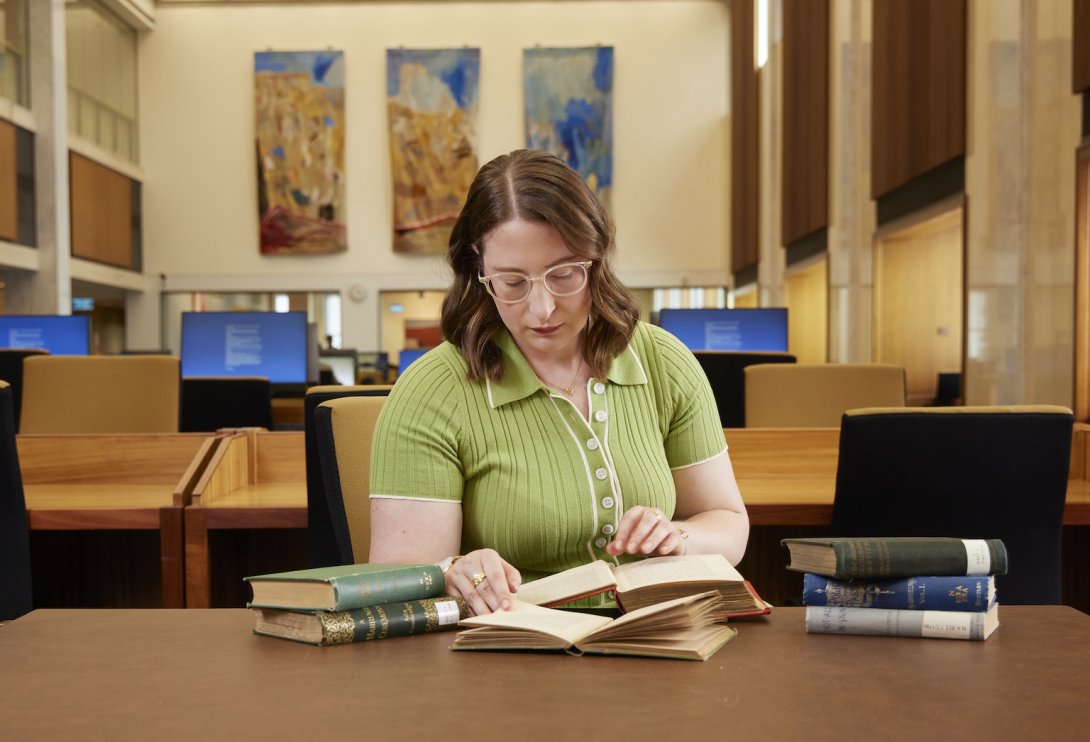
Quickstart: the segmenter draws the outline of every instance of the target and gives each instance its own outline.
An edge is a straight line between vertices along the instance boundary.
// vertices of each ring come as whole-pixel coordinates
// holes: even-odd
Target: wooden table
[[[159,532],[163,606],[184,607],[183,508],[193,480],[212,450],[212,438],[202,434],[88,434],[84,435],[21,435],[16,438],[30,530],[49,531],[151,530]]]
[[[1001,627],[987,642],[805,635],[801,609],[776,609],[768,619],[736,623],[740,634],[706,662],[513,653],[451,652],[449,632],[323,649],[250,634],[254,619],[247,610],[41,610],[0,628],[0,717],[6,739],[290,739],[489,739],[548,740],[602,737],[621,740],[842,739],[865,735],[888,740],[950,739],[1011,740],[1067,739],[1085,735],[1087,697],[1090,692],[1090,616],[1059,606],[1001,606]]]
[[[725,429],[731,459],[751,524],[758,526],[826,526],[830,524],[835,488],[839,441],[839,428],[796,429],[746,429]],[[1088,471],[1082,462],[1089,443],[1083,425],[1077,425],[1073,439],[1072,462],[1064,514],[1064,525],[1090,525],[1090,482],[1085,477]]]

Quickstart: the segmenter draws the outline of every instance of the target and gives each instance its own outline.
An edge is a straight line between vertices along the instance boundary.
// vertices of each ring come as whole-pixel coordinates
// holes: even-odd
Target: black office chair
[[[932,404],[935,406],[949,406],[958,404],[961,397],[961,372],[939,372],[937,378],[936,396]]]
[[[1073,416],[1067,408],[1048,406],[1011,407],[877,408],[848,411],[842,419],[836,487],[830,531],[835,536],[947,536],[971,539],[1000,538],[1008,549],[1009,573],[996,579],[998,600],[1010,604],[1058,604],[1061,599],[1061,531],[1071,452]]]
[[[738,428],[745,427],[745,367],[754,364],[783,363],[796,363],[796,356],[784,353],[709,351],[693,351],[704,371],[711,386],[721,420],[722,428]]]
[[[15,430],[18,430],[21,411],[21,404],[24,372],[23,371],[24,359],[29,356],[48,355],[48,351],[41,349],[0,349],[0,380],[6,381],[10,385],[11,391]]]
[[[182,379],[180,427],[180,432],[211,432],[222,428],[257,427],[273,429],[270,382],[266,377],[189,377]]]
[[[315,410],[321,403],[342,397],[363,396],[387,396],[393,387],[386,385],[352,386],[315,386],[307,391],[304,401],[304,426],[308,516],[307,548],[308,567],[330,566],[353,563],[345,560],[331,513],[324,485],[315,422]]]
[[[11,387],[5,381],[0,381],[0,621],[15,619],[32,610],[33,606],[28,522],[16,444],[16,431],[13,414],[13,396]]]

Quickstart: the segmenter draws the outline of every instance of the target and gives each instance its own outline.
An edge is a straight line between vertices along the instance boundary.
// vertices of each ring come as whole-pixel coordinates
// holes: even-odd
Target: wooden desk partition
[[[305,528],[307,524],[304,436],[302,431],[278,432],[251,429],[221,435],[207,467],[194,487],[189,506],[185,509],[186,603],[188,607],[210,607],[212,575],[208,533],[210,529],[254,529]]]
[[[88,434],[84,435],[19,435],[17,443],[26,499],[29,526],[32,531],[91,530],[153,530],[159,533],[163,607],[184,607],[183,509],[215,446],[212,438],[202,434]]]

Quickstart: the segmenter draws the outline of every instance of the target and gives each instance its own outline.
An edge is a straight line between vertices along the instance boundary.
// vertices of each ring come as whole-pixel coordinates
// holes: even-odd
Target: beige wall
[[[140,51],[141,163],[147,174],[144,193],[146,272],[166,275],[165,290],[341,290],[362,286],[367,296],[345,302],[345,346],[377,347],[381,290],[444,288],[449,280],[440,260],[391,253],[391,198],[385,114],[385,50],[390,47],[478,46],[482,51],[478,148],[482,161],[523,145],[521,57],[523,47],[607,44],[615,47],[613,208],[618,231],[619,271],[631,286],[727,284],[727,6],[716,0],[654,2],[506,3],[382,3],[293,6],[158,6],[154,31],[142,37]],[[346,51],[348,251],[337,256],[263,257],[258,253],[253,141],[253,51],[328,48]]]

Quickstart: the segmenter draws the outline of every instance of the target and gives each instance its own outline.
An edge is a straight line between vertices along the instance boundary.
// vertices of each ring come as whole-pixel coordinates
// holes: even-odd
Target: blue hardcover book
[[[803,603],[807,606],[821,606],[978,612],[986,611],[997,602],[993,576],[922,576],[876,580],[863,579],[843,581],[808,573],[804,577]]]

